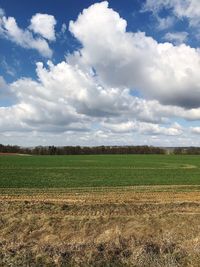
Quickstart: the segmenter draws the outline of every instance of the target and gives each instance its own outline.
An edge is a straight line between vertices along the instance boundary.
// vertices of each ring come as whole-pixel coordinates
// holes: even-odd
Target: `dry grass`
[[[128,190],[120,189],[103,191],[81,190],[74,191],[58,190],[51,190],[47,192],[23,190],[15,191],[3,190],[0,199],[0,266],[85,266],[111,266],[115,267],[119,266],[150,267],[200,266],[200,228],[199,224],[200,218],[200,194],[197,190],[184,192],[184,188],[177,190],[168,187],[164,188],[134,190],[134,188]]]

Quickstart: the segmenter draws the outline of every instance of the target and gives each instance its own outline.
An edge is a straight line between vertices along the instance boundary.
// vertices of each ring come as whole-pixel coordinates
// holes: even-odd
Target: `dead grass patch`
[[[60,195],[46,192],[46,195],[35,194],[29,195],[1,195],[0,206],[0,266],[85,266],[108,266],[112,267],[122,266],[145,267],[200,266],[200,236],[199,225],[200,217],[199,192],[137,192],[124,190],[115,192],[98,192],[64,193]]]

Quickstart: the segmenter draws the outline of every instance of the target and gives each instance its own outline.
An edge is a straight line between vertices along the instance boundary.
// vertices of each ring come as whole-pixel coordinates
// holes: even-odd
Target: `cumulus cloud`
[[[5,85],[16,99],[15,105],[5,108],[0,108],[0,125],[2,130],[7,131],[14,131],[24,129],[31,131],[65,132],[74,130],[79,131],[83,130],[88,131],[97,121],[103,128],[108,129],[116,133],[138,131],[143,134],[150,134],[177,135],[181,133],[181,129],[177,125],[163,127],[158,123],[165,123],[169,117],[179,116],[180,117],[191,116],[190,119],[200,119],[200,109],[193,114],[192,110],[187,111],[178,107],[168,106],[164,106],[155,101],[144,100],[134,96],[131,96],[129,90],[106,87],[101,86],[90,72],[85,72],[79,67],[64,61],[56,65],[49,61],[46,69],[42,63],[37,63],[37,68],[38,82],[28,78],[23,78],[16,81],[8,86],[3,79],[1,85]],[[104,121],[109,119],[112,121]]]
[[[118,13],[108,8],[108,2],[102,2],[99,4],[95,4],[82,12],[74,23],[71,20],[69,29],[82,44],[81,54],[86,63],[93,66],[105,84],[114,87],[125,88],[139,88],[142,93],[147,97],[156,99],[162,103],[190,108],[198,107],[200,102],[200,77],[198,71],[200,67],[200,51],[184,44],[176,46],[170,43],[158,43],[157,41],[141,32],[135,33],[126,32],[126,21],[120,17]]]
[[[38,13],[31,17],[31,23],[29,27],[32,31],[51,41],[53,41],[56,39],[55,34],[55,29],[56,21],[54,17],[54,16],[46,14],[45,14]]]
[[[34,49],[38,51],[39,53],[45,57],[51,57],[52,55],[52,51],[49,46],[47,41],[44,38],[40,37],[34,37],[32,33],[32,32],[27,29],[24,30],[19,27],[14,17],[9,17],[3,16],[1,17],[0,18],[0,37],[6,38],[6,39],[10,40],[20,46],[27,49]]]

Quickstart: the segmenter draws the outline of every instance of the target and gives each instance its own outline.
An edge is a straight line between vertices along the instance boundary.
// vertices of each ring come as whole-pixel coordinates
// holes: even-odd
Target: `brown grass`
[[[59,190],[51,190],[47,191],[22,189],[10,191],[6,189],[1,189],[0,206],[0,266],[98,266],[124,266],[145,267],[200,266],[200,207],[199,203],[200,193],[196,191],[173,190],[164,188],[154,190],[146,189],[136,190],[132,189],[128,190],[121,189],[102,191],[82,190]]]

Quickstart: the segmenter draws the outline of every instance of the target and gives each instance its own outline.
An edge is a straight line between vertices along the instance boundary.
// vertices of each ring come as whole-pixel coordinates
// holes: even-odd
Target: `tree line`
[[[188,155],[200,155],[200,147],[179,147],[174,149],[174,154],[181,155],[187,154]]]
[[[16,153],[20,154],[43,155],[81,155],[104,154],[174,154],[185,155],[183,154],[190,155],[200,155],[200,147],[183,147],[171,148],[170,151],[166,148],[163,148],[151,146],[97,146],[93,147],[85,146],[64,146],[60,147],[54,146],[46,146],[26,147],[22,147],[14,145],[6,145],[0,144],[0,153]]]
[[[43,155],[82,155],[103,154],[164,154],[166,153],[165,149],[157,147],[149,146],[97,146],[93,147],[83,146],[64,146],[60,147],[54,146],[38,146],[31,148],[26,148],[14,145],[4,145],[0,144],[0,153],[15,153],[22,154]]]

